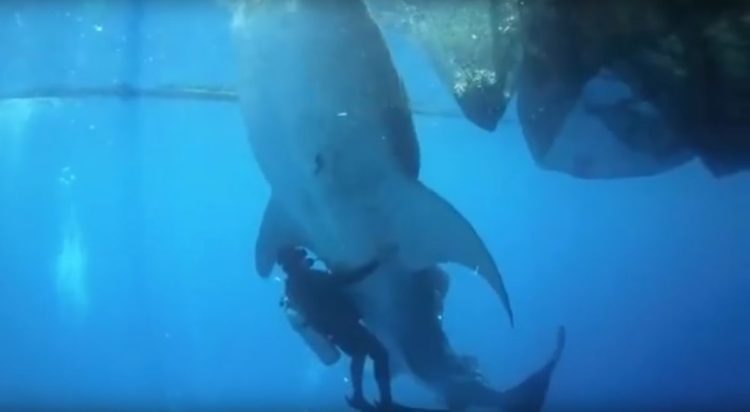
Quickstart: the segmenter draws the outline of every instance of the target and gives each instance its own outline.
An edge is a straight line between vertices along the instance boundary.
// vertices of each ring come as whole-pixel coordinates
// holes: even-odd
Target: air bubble
[[[62,184],[66,186],[70,185],[76,180],[76,176],[73,172],[69,166],[64,166],[61,170],[61,171],[58,177],[58,181]]]

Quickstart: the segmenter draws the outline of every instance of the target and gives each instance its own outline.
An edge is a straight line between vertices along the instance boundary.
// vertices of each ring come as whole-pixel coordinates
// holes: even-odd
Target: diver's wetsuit
[[[356,271],[345,273],[339,272],[335,273],[312,269],[310,263],[306,258],[303,251],[297,249],[293,252],[288,252],[279,256],[279,261],[287,274],[286,293],[289,303],[303,314],[310,326],[326,337],[342,351],[351,357],[351,375],[353,390],[353,396],[350,402],[356,405],[366,403],[362,387],[364,364],[368,355],[373,359],[375,378],[379,388],[381,404],[388,405],[392,403],[390,383],[390,373],[388,353],[383,345],[361,322],[362,316],[343,288],[361,281],[376,270],[379,265],[376,259]]]

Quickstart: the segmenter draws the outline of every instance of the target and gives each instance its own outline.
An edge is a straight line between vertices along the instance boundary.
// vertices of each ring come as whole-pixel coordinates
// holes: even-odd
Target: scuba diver
[[[350,369],[353,392],[352,398],[347,398],[348,403],[356,409],[366,408],[369,404],[364,396],[362,385],[365,361],[368,356],[373,360],[374,372],[380,395],[380,408],[389,409],[392,403],[390,382],[391,378],[388,352],[382,343],[364,326],[360,312],[345,291],[346,287],[362,281],[379,267],[384,254],[358,269],[351,272],[334,272],[314,269],[312,261],[303,248],[285,248],[278,253],[277,260],[286,274],[285,295],[281,302],[293,327],[307,342],[325,364],[330,365],[338,361],[340,356],[339,349],[351,357]],[[388,255],[395,252],[395,247],[387,250]]]
[[[517,384],[504,391],[496,391],[487,386],[474,358],[453,353],[436,315],[442,314],[442,302],[449,288],[449,279],[443,271],[426,270],[415,275],[412,298],[421,303],[411,307],[419,321],[412,323],[419,326],[409,332],[405,339],[420,340],[419,353],[411,357],[418,362],[426,362],[437,376],[432,378],[445,380],[449,396],[447,409],[431,409],[405,406],[393,402],[391,394],[389,356],[384,346],[362,323],[362,316],[345,289],[364,280],[379,268],[396,248],[380,253],[378,258],[351,272],[318,270],[313,268],[314,262],[303,248],[288,248],[279,252],[277,260],[287,274],[284,297],[281,302],[291,324],[326,365],[332,365],[340,359],[340,350],[351,357],[351,375],[353,395],[346,400],[351,407],[361,412],[446,412],[450,410],[465,410],[471,406],[496,407],[509,412],[540,412],[543,406],[551,375],[560,357],[565,341],[565,329],[560,329],[555,353],[543,366]],[[362,386],[365,359],[369,356],[373,360],[375,377],[380,394],[380,404],[371,404],[365,399]]]

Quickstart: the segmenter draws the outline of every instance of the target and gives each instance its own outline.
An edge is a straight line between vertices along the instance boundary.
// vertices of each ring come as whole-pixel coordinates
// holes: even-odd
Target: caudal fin
[[[557,366],[566,342],[566,332],[564,327],[558,328],[557,346],[552,356],[545,365],[516,386],[504,392],[503,411],[510,412],[540,412],[544,405],[552,374]]]
[[[481,275],[490,285],[500,298],[513,325],[513,314],[509,298],[500,272],[493,258],[471,223],[456,210],[451,204],[418,181],[408,180],[392,194],[393,204],[394,229],[398,234],[402,260],[416,272],[438,263],[457,263]]]

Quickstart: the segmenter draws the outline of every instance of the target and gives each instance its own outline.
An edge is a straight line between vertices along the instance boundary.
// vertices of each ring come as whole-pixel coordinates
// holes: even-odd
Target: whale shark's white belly
[[[336,265],[352,267],[371,259],[379,244],[387,242],[388,222],[383,217],[393,202],[388,197],[405,178],[385,137],[388,133],[383,119],[385,103],[371,88],[379,77],[378,66],[362,67],[368,60],[356,56],[362,52],[343,38],[335,13],[305,11],[291,12],[282,7],[269,7],[264,12],[254,14],[240,33],[243,41],[240,47],[241,93],[250,143],[262,171],[272,188],[273,196],[304,234],[309,246],[325,260]]]

